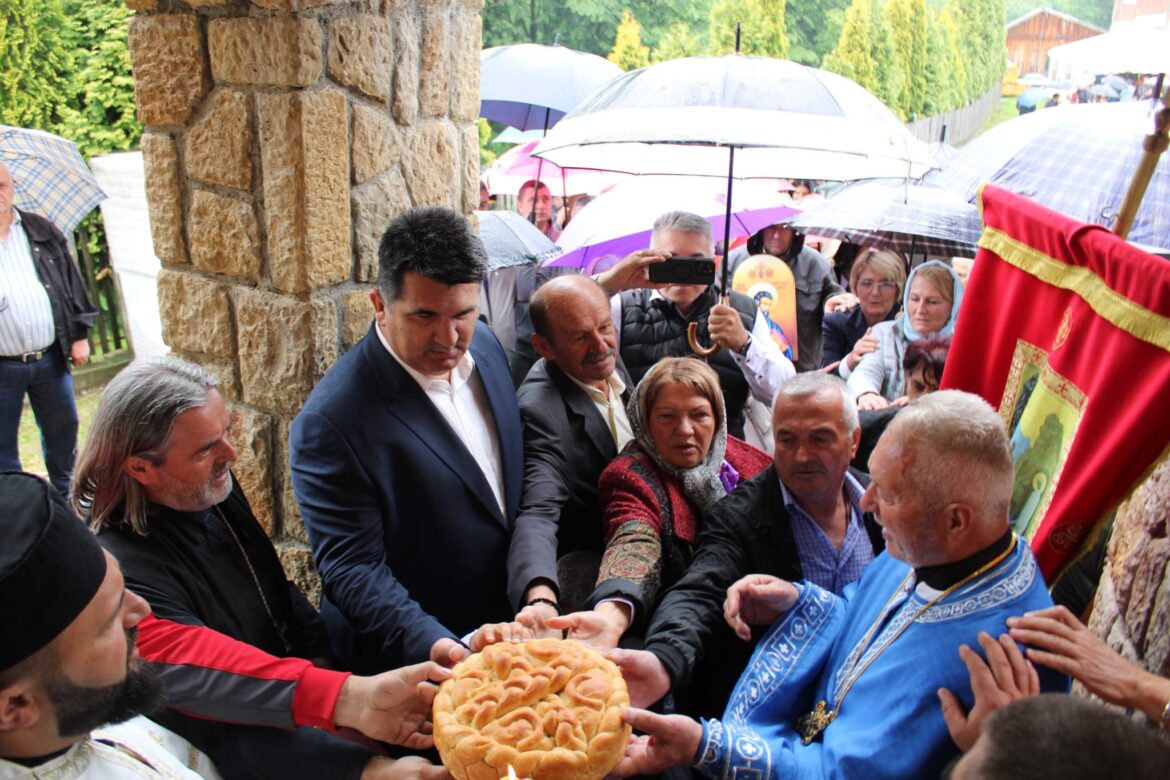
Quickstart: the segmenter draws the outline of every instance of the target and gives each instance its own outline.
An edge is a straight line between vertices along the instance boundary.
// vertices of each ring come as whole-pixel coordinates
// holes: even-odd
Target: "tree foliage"
[[[740,51],[745,54],[783,58],[787,58],[788,44],[785,21],[786,0],[718,0],[711,6],[709,26],[709,52],[715,56],[735,52],[736,22],[742,22],[742,31]]]
[[[902,85],[899,104],[901,114],[906,117],[925,116],[924,105],[927,94],[927,58],[929,26],[925,0],[890,0],[886,8],[885,16],[888,23],[902,76]]]
[[[946,112],[962,104],[965,85],[965,68],[958,51],[957,28],[949,16],[931,11],[931,20],[927,27],[927,61],[925,71],[925,90],[923,96],[922,115],[929,116]]]
[[[71,84],[74,71],[74,53],[71,44],[74,32],[60,2],[49,0],[4,0],[0,5],[0,121],[5,124],[51,130],[62,124],[70,110],[73,90]]]
[[[873,0],[853,0],[846,11],[841,36],[835,49],[825,57],[823,67],[851,79],[875,94],[877,90],[877,72],[873,58]]]
[[[128,24],[132,14],[122,0],[70,0],[65,5],[70,18],[77,20],[75,46],[86,55],[76,72],[74,80],[76,110],[64,124],[63,133],[76,142],[85,157],[108,152],[135,148],[142,132],[142,123],[137,119],[128,40]]]
[[[651,62],[656,63],[679,58],[702,55],[705,50],[705,45],[701,36],[691,30],[690,26],[683,22],[676,22],[659,38],[659,42],[653,49],[651,55]]]
[[[849,5],[849,0],[800,0],[788,4],[785,16],[789,45],[788,59],[818,68],[827,53],[834,49],[841,35],[846,9]]]
[[[873,34],[871,56],[875,64],[875,74],[876,88],[871,91],[904,121],[907,117],[902,107],[902,97],[904,90],[904,74],[898,55],[890,25],[878,0],[873,0],[872,27]]]
[[[131,12],[121,0],[0,0],[0,122],[54,132],[76,142],[85,157],[135,147],[143,129],[136,117],[127,33]]]
[[[615,36],[615,27],[624,10],[629,10],[643,26],[642,36],[644,44],[654,47],[675,23],[683,22],[692,30],[705,29],[710,0],[555,0],[485,0],[483,11],[483,45],[487,47],[526,42],[551,44],[558,40],[562,45],[604,56],[611,50]]]
[[[623,12],[622,19],[617,28],[613,47],[608,56],[610,61],[627,71],[647,66],[649,62],[650,48],[642,43],[641,36],[641,26],[633,15],[628,10]]]

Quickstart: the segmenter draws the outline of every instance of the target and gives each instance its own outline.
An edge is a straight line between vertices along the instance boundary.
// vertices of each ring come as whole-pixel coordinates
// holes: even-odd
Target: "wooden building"
[[[1161,29],[1170,26],[1170,0],[1115,0],[1113,9],[1111,30],[1130,25],[1156,29]]]
[[[1064,13],[1048,8],[1039,8],[1007,24],[1006,43],[1008,60],[1016,65],[1020,75],[1031,73],[1047,73],[1048,50],[1053,47],[1104,33],[1105,30]]]

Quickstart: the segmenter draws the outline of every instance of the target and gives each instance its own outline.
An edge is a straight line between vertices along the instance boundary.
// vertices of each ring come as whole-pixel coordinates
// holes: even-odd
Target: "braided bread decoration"
[[[578,642],[542,638],[522,643],[496,643],[456,665],[450,678],[441,685],[433,706],[434,738],[444,764],[458,780],[496,780],[507,775],[510,764],[519,777],[535,780],[599,780],[608,774],[623,756],[632,729],[621,718],[621,708],[630,704],[626,685],[616,665]]]

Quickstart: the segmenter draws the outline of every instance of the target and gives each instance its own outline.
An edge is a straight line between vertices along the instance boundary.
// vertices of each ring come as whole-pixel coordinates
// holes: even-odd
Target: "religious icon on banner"
[[[1081,419],[1086,400],[1080,389],[1051,369],[1046,351],[1024,341],[1018,340],[1000,410],[1008,429],[1016,473],[1010,508],[1010,518],[1017,533],[1031,539],[1048,509]]]
[[[798,357],[795,282],[791,269],[785,261],[770,255],[763,254],[750,257],[737,267],[732,282],[732,290],[753,298],[769,327],[770,334],[786,357],[793,361]]]

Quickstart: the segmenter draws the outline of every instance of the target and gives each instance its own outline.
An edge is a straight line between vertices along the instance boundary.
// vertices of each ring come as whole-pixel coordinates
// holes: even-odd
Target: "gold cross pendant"
[[[822,700],[817,702],[813,711],[799,718],[796,723],[798,731],[803,735],[803,744],[808,745],[832,722],[836,715],[836,711],[827,709],[826,701]]]

